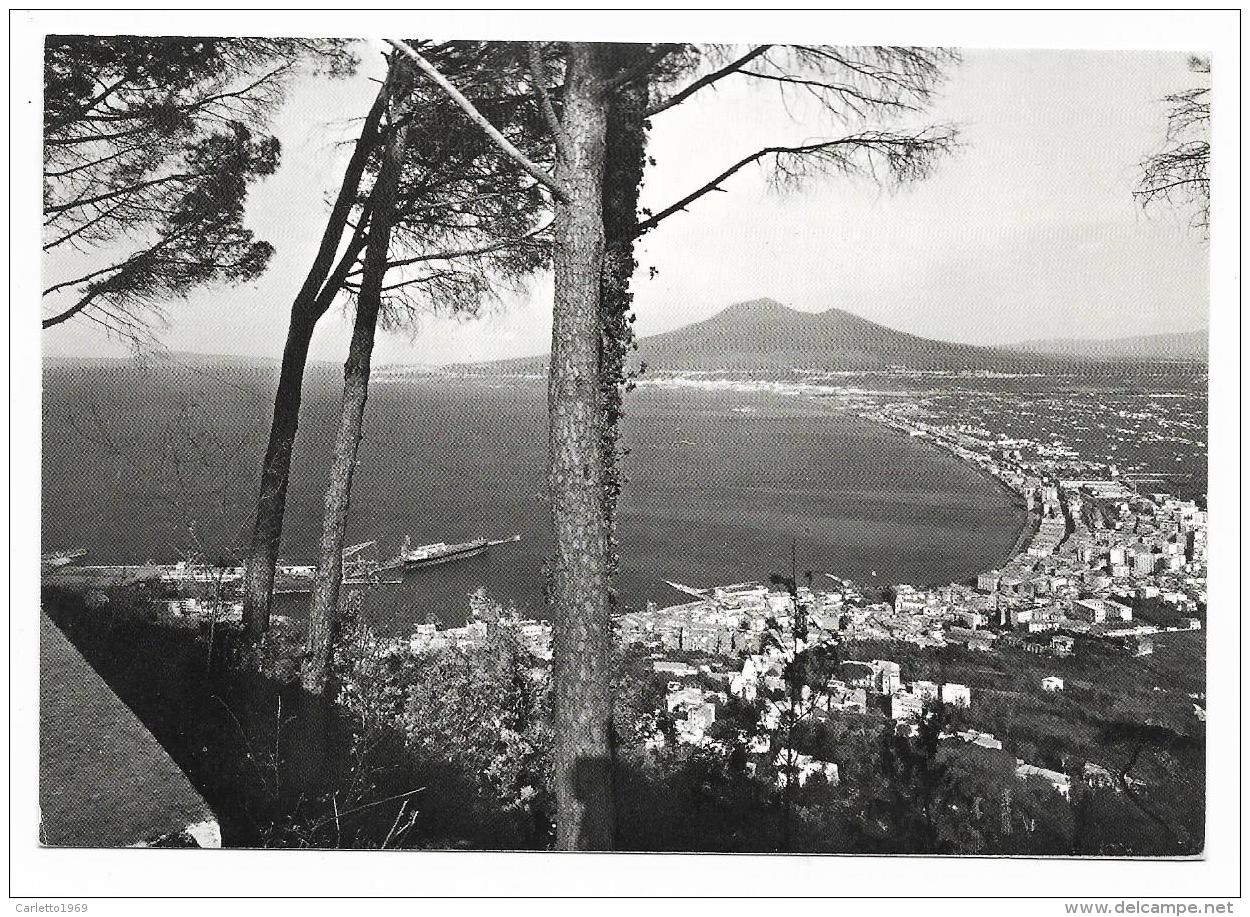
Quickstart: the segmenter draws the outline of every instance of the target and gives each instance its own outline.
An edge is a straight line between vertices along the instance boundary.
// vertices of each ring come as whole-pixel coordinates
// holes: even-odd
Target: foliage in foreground
[[[337,699],[324,703],[298,688],[299,634],[280,624],[248,665],[238,665],[236,630],[172,617],[128,594],[83,595],[48,590],[44,608],[178,762],[220,817],[226,846],[544,849],[553,844],[549,668],[531,654],[512,628],[493,624],[480,644],[413,653],[377,639],[356,621],[336,659]],[[719,709],[710,746],[680,745],[664,702],[664,688],[642,653],[619,653],[616,680],[616,849],[661,850],[1070,855],[1153,855],[1201,850],[1201,834],[1186,829],[1192,815],[1147,799],[1144,807],[1116,789],[1084,789],[1077,781],[1070,804],[1040,780],[1019,781],[1010,767],[978,746],[938,741],[960,714],[945,707],[931,711],[915,737],[899,736],[881,718],[848,713],[805,723],[794,735],[797,749],[838,763],[841,781],[833,785],[815,777],[796,791],[788,827],[777,766],[748,753],[746,740],[758,727],[758,706],[735,700]],[[1131,737],[1151,749],[1173,739],[1156,731]]]

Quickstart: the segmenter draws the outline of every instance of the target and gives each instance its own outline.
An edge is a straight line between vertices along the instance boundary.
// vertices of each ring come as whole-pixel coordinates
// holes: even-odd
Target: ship
[[[403,545],[395,558],[383,567],[383,569],[416,569],[458,561],[483,554],[490,548],[502,544],[520,541],[521,535],[515,535],[509,538],[494,541],[480,538],[465,543],[451,544],[441,542],[422,545],[415,548],[410,546],[410,539],[405,537]]]

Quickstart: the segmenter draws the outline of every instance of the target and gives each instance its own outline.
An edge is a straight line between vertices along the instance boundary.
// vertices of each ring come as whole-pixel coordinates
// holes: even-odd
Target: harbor
[[[41,557],[41,574],[45,585],[103,590],[125,587],[145,589],[153,599],[165,600],[173,612],[186,614],[206,603],[225,606],[234,613],[240,609],[245,567],[237,563],[209,563],[197,558],[175,562],[121,565],[76,563],[89,553],[83,548],[48,552]],[[485,555],[493,548],[521,542],[521,534],[495,539],[480,538],[461,543],[436,542],[413,547],[408,536],[394,556],[384,560],[378,559],[376,539],[356,544],[342,550],[344,587],[363,589],[403,585],[405,573],[465,561]],[[296,597],[312,594],[318,570],[317,564],[279,562],[275,570],[274,596]]]

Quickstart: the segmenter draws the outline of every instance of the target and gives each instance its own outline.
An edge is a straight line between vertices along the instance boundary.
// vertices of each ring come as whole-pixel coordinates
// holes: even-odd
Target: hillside
[[[916,370],[1020,370],[1028,359],[989,348],[931,340],[892,329],[837,308],[817,313],[796,311],[768,298],[733,305],[706,320],[640,341],[639,356],[655,371],[719,371],[744,374],[865,370],[901,367]]]
[[[709,319],[640,340],[636,359],[646,362],[648,375],[696,372],[769,378],[790,377],[823,372],[882,370],[892,367],[920,370],[1019,372],[1068,364],[1064,357],[1015,353],[991,348],[932,340],[892,329],[837,308],[817,313],[797,311],[768,298],[733,304]],[[546,364],[543,356],[465,368],[474,371],[540,373]]]
[[[1106,339],[1074,339],[1068,338],[1031,340],[1012,345],[1010,349],[1033,354],[1061,355],[1102,360],[1171,361],[1206,361],[1208,357],[1208,330],[1202,329],[1196,331]]]

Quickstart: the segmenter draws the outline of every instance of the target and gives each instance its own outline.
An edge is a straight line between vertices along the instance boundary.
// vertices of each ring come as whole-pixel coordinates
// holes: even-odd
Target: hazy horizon
[[[1162,338],[1209,333],[1209,327],[1205,324],[1201,327],[1143,335],[1133,334],[1105,337],[1075,338],[1035,338],[990,345],[977,345],[1009,350],[1021,345],[1043,343],[1120,342],[1143,338]],[[261,362],[278,362],[282,355],[249,354],[226,351],[182,351],[166,350],[169,356],[191,356]],[[708,316],[692,321],[689,325],[707,321],[737,306],[751,302],[770,301],[789,309],[814,315],[840,308],[820,309],[800,309],[765,295],[729,304]],[[87,361],[105,359],[128,359],[134,356],[133,352],[111,356],[76,354],[50,353],[45,350],[44,359]],[[385,360],[374,364],[376,368],[405,365],[423,365],[436,366],[467,362],[450,355],[446,359],[426,361]],[[518,358],[537,358],[547,355],[545,350],[472,362],[488,363]],[[688,327],[684,326],[639,336],[639,340],[645,340]],[[320,358],[313,357],[310,362],[334,364],[338,362],[328,357]],[[970,342],[948,340],[941,338],[928,338],[937,341],[957,344]],[[901,327],[892,330],[907,331]],[[856,315],[848,310],[840,310]]]

